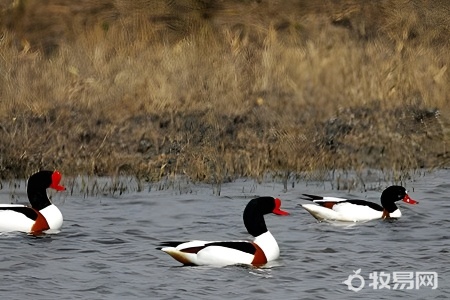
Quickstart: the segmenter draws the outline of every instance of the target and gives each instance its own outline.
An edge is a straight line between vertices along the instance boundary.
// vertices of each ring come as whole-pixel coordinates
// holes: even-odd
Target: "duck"
[[[405,188],[401,186],[394,185],[386,188],[381,195],[381,205],[365,200],[338,198],[340,197],[321,196],[306,194],[305,193],[301,199],[312,201],[316,204],[302,204],[301,206],[320,222],[326,220],[331,221],[358,222],[363,222],[378,219],[385,219],[400,218],[402,215],[400,210],[397,206],[395,202],[402,200],[407,203],[413,205],[420,203],[411,198],[408,194]]]
[[[57,233],[61,229],[63,222],[63,217],[61,211],[55,205],[50,202],[46,192],[46,188],[51,188],[57,191],[61,191],[66,190],[64,186],[60,185],[61,177],[61,173],[57,171],[42,170],[30,176],[27,185],[27,196],[31,205],[9,204],[0,204],[0,233],[15,232],[22,232],[34,235],[39,235],[45,233]]]
[[[158,249],[166,253],[185,266],[216,266],[221,267],[231,265],[249,265],[257,267],[264,265],[268,262],[278,259],[280,251],[277,242],[266,226],[264,215],[271,213],[278,215],[289,215],[289,213],[281,209],[281,200],[277,198],[265,196],[251,199],[246,206],[243,213],[243,220],[248,233],[254,237],[253,241],[240,240],[236,241],[208,241],[196,240],[184,242],[163,242]]]

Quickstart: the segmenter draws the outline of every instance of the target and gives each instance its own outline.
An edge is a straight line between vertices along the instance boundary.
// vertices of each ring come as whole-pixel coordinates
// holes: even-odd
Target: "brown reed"
[[[363,170],[369,168],[398,171],[449,166],[449,123],[450,5],[443,1],[314,1],[197,1],[193,0],[157,1],[71,1],[65,0],[51,1],[10,1],[1,6],[0,75],[0,178],[25,177],[37,168],[57,168],[67,174],[108,175],[134,175],[142,180],[156,181],[168,176],[184,174],[195,181],[205,181],[217,184],[240,177],[262,178],[266,174],[298,174],[328,170]]]

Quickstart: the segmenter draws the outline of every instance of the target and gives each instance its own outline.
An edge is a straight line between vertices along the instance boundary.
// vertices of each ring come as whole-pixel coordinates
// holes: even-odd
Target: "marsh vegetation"
[[[218,183],[241,177],[261,178],[267,173],[293,176],[335,170],[386,170],[399,174],[421,168],[449,167],[449,126],[450,4],[446,1],[318,1],[314,0],[260,1],[207,1],[185,0],[163,1],[88,0],[76,1],[9,0],[1,3],[0,76],[0,178],[25,178],[38,168],[57,168],[67,175],[136,176],[140,180],[157,181],[180,173],[195,181]]]

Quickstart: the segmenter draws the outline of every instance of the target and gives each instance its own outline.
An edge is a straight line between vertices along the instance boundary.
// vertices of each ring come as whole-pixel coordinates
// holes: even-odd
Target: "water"
[[[212,299],[347,299],[353,297],[368,299],[403,299],[448,298],[450,290],[449,252],[450,248],[450,203],[448,199],[450,188],[450,171],[442,170],[416,179],[405,184],[412,198],[420,201],[419,205],[400,204],[404,216],[395,222],[375,221],[353,226],[319,223],[297,204],[306,202],[297,198],[300,193],[333,194],[363,198],[379,203],[380,191],[333,191],[327,182],[302,182],[290,185],[285,193],[282,183],[268,183],[258,184],[251,180],[240,180],[222,186],[220,196],[214,195],[212,186],[196,185],[159,191],[130,192],[117,197],[71,195],[67,192],[54,195],[54,201],[62,210],[65,220],[61,234],[37,238],[19,234],[0,235],[0,291],[1,299]],[[249,267],[233,266],[223,268],[203,267],[183,267],[165,253],[155,249],[160,241],[187,239],[224,240],[249,238],[242,221],[242,211],[248,201],[256,195],[273,195],[283,199],[283,208],[291,212],[290,216],[267,215],[265,219],[269,229],[278,241],[281,251],[281,258],[267,267],[258,269]],[[414,289],[393,289],[392,277],[394,272],[405,272],[406,276],[413,276],[426,271],[438,273],[438,287],[420,286],[413,282]],[[366,284],[359,292],[350,291],[343,282],[358,269]],[[371,285],[373,272],[389,274],[391,281],[387,281],[391,288],[376,289]],[[0,195],[3,203],[8,203],[12,196],[26,202],[24,191],[11,190],[5,184]],[[352,285],[359,288],[361,281],[354,279]],[[22,184],[17,190],[26,189]]]

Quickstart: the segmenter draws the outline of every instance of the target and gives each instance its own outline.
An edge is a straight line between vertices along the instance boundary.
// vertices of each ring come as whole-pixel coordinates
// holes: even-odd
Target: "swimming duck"
[[[377,219],[400,218],[402,214],[400,210],[395,203],[396,202],[401,200],[410,204],[418,204],[418,202],[410,197],[404,187],[394,185],[385,189],[381,195],[381,205],[364,200],[339,198],[337,197],[311,195],[309,194],[303,194],[303,199],[312,201],[316,204],[302,204],[302,207],[306,210],[319,221],[325,220],[353,222],[367,221]]]
[[[254,237],[254,241],[203,241],[197,240],[185,242],[164,242],[159,249],[168,254],[178,261],[185,265],[199,265],[222,266],[240,264],[259,266],[263,265],[270,261],[276,260],[279,256],[279,247],[274,237],[268,230],[265,223],[264,215],[271,213],[278,215],[288,215],[289,213],[280,209],[281,201],[279,198],[269,197],[261,197],[250,200],[244,210],[243,216],[244,224],[249,234]]]
[[[59,231],[63,222],[63,217],[61,212],[55,205],[50,202],[46,192],[46,188],[51,188],[57,191],[62,191],[66,189],[60,185],[61,175],[58,171],[47,171],[43,170],[31,175],[27,184],[27,195],[31,206],[15,204],[0,204],[0,232],[24,232],[36,235],[43,233],[54,233]]]

